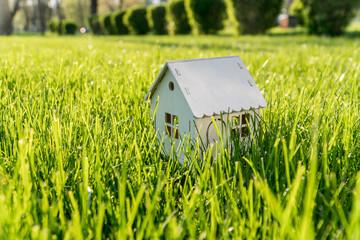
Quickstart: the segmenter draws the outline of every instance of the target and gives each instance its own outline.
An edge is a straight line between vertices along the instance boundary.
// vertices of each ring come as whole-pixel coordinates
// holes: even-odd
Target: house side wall
[[[212,121],[212,117],[203,117],[205,118],[200,118],[195,120],[197,132],[197,134],[195,135],[199,136],[204,146],[207,146],[207,144],[211,144],[215,143],[213,139],[216,139],[218,135],[215,128],[213,127],[208,128]],[[229,140],[230,133],[229,129],[232,127],[229,124],[233,117],[238,116],[242,114],[249,113],[252,117],[260,115],[259,114],[259,109],[254,110],[246,111],[245,111],[227,114],[223,114],[221,118],[219,115],[215,116],[214,115],[215,120],[219,119],[223,119],[215,122],[219,125],[217,126],[220,127],[222,120],[226,126],[223,132],[223,138],[226,138]],[[258,125],[258,118],[253,118],[255,119],[254,123]],[[252,121],[251,124],[251,129],[254,130],[254,126]],[[209,133],[207,133],[208,129],[209,129]]]
[[[189,135],[192,139],[195,135],[194,120],[193,115],[190,108],[187,103],[180,88],[175,79],[170,71],[167,71],[159,84],[156,89],[151,99],[151,111],[154,112],[158,100],[157,110],[155,120],[155,126],[158,133],[158,137],[160,141],[163,139],[164,145],[164,149],[168,154],[171,149],[172,140],[176,145],[180,144],[181,139]],[[165,113],[169,113],[178,117],[179,121],[179,130],[180,136],[179,140],[170,137],[165,134]],[[172,92],[169,88],[169,83],[171,80],[174,84],[174,89]]]

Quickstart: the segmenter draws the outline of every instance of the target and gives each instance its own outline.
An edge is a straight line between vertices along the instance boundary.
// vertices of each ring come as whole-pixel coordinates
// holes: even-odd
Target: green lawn
[[[0,37],[0,239],[101,238],[171,238],[218,239],[237,238],[288,239],[337,238],[360,239],[360,38],[320,38],[300,36],[219,37],[61,37]],[[192,160],[188,167],[181,166],[174,156],[166,157],[162,155],[151,122],[149,108],[143,99],[165,60],[221,56],[238,55],[243,59],[265,96],[269,106],[262,112],[262,130],[251,148],[231,157],[226,149],[222,149],[214,163],[209,152],[203,153],[204,161],[200,160],[199,149],[189,150],[187,156]]]

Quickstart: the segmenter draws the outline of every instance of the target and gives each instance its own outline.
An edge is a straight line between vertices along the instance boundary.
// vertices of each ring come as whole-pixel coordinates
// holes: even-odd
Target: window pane
[[[240,120],[239,116],[233,116],[232,121],[233,122],[233,126],[239,126],[240,124]]]
[[[165,113],[165,122],[169,124],[171,124],[171,114],[167,113]]]
[[[176,128],[174,128],[174,135],[175,139],[179,139],[179,130]]]
[[[179,124],[179,120],[177,116],[175,115],[173,115],[173,122],[172,123],[174,126]]]
[[[248,113],[246,113],[242,115],[242,123],[240,124],[248,124],[246,123],[250,122],[250,114]]]
[[[166,134],[169,136],[171,136],[172,128],[171,126],[166,125]]]
[[[249,129],[246,125],[245,127],[242,127],[241,130],[241,137],[245,137],[249,136]]]

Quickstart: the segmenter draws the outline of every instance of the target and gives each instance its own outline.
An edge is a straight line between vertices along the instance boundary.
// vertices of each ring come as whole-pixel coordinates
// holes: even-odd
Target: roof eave
[[[260,109],[266,108],[266,103],[263,107],[263,105],[260,105],[256,107],[251,107],[248,109],[235,110],[227,111],[222,111],[218,113],[206,114],[200,115],[202,116],[198,116],[194,114],[193,113],[193,117],[196,119],[208,118],[209,117],[218,116],[222,114],[228,114],[239,113],[245,111],[250,111]]]
[[[153,95],[157,87],[161,81],[165,74],[168,69],[168,63],[166,62],[164,66],[162,68],[155,81],[150,88],[150,89],[144,98],[145,101],[150,100]]]

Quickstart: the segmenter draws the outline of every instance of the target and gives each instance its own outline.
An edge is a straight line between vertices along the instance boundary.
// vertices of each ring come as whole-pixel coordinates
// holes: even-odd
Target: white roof
[[[266,102],[252,77],[240,58],[235,57],[229,57],[172,61],[166,63],[146,97],[146,99],[152,96],[155,90],[166,72],[170,70],[177,82],[195,118],[201,118],[207,116],[219,115],[221,113],[226,113],[239,112],[245,110],[256,109],[266,107]]]

